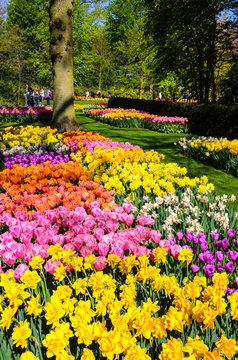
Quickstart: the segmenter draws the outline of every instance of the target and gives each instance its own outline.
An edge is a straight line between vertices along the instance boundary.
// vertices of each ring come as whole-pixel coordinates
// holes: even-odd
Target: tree
[[[124,61],[124,70],[130,82],[134,81],[134,86],[139,89],[139,96],[142,100],[145,86],[154,82],[152,73],[151,68],[155,54],[151,45],[150,38],[145,34],[144,29],[144,19],[140,18],[134,23],[132,27],[127,29],[127,31],[125,35],[125,39],[119,42],[118,48],[123,57]]]
[[[218,54],[218,50],[217,45],[220,32],[229,30],[229,23],[227,23],[225,28],[220,26],[220,14],[226,10],[234,11],[235,7],[236,1],[206,0],[176,0],[172,3],[168,0],[146,0],[145,4],[147,8],[147,27],[153,36],[156,45],[158,64],[157,70],[158,72],[162,69],[168,71],[174,71],[181,76],[185,83],[185,87],[190,83],[200,102],[208,102],[210,93],[214,102],[216,90],[215,76]]]
[[[118,74],[117,85],[119,87],[123,85],[127,92],[134,96],[138,96],[143,97],[144,91],[147,87],[150,91],[150,96],[152,98],[154,82],[153,64],[154,58],[154,51],[152,41],[152,37],[147,35],[144,30],[144,19],[145,9],[141,0],[127,0],[123,1],[117,0],[112,0],[109,5],[107,11],[108,14],[106,24],[107,39],[108,38],[115,55],[114,56]]]
[[[74,90],[73,85],[73,68],[72,45],[72,32],[73,10],[73,0],[50,0],[50,53],[52,62],[54,83],[54,102],[53,109],[52,126],[54,126],[60,131],[71,131],[77,128],[77,121],[74,110],[73,99],[73,94]]]
[[[91,71],[95,73],[96,77],[98,80],[98,88],[102,93],[102,87],[107,84],[108,87],[111,73],[111,67],[113,67],[113,54],[109,44],[106,38],[105,27],[101,26],[94,30],[91,43],[92,67]]]
[[[29,84],[33,83],[36,84],[40,84],[43,86],[49,86],[52,82],[52,71],[49,50],[50,33],[49,32],[49,0],[10,0],[8,5],[7,24],[7,30],[11,32],[15,27],[21,32],[25,50],[27,54],[25,61],[23,72],[23,79]]]

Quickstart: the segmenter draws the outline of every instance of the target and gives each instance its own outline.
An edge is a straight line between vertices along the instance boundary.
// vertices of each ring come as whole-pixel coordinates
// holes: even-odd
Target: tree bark
[[[50,52],[53,69],[54,89],[53,115],[52,118],[52,126],[56,127],[59,131],[69,131],[76,130],[78,127],[77,121],[74,110],[73,99],[73,68],[72,45],[72,35],[73,13],[73,0],[50,0]]]

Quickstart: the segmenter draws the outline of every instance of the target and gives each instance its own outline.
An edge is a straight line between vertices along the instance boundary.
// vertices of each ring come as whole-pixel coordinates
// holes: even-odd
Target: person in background
[[[35,86],[33,94],[34,98],[34,106],[38,106],[38,102],[39,94],[37,87]]]
[[[41,88],[39,100],[40,100],[40,106],[44,106],[44,90],[45,89]]]
[[[162,95],[161,90],[158,95],[159,99],[162,100]]]
[[[30,87],[28,93],[27,98],[28,106],[33,107],[34,105],[34,98],[33,91]]]
[[[86,93],[86,97],[89,97],[89,91],[87,89]]]
[[[24,96],[25,100],[25,106],[28,106],[28,95],[29,91],[28,88],[25,92]]]
[[[46,88],[45,93],[46,100],[47,102],[47,106],[50,106],[50,97],[49,90],[50,89]]]
[[[101,91],[99,90],[98,89],[97,96],[98,97],[100,98],[101,96]]]
[[[108,90],[107,97],[108,98],[112,97],[111,96],[111,94]]]

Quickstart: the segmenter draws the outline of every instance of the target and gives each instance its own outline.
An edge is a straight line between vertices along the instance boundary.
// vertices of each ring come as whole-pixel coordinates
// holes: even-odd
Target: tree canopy
[[[164,89],[163,95],[167,97],[182,97],[183,93],[190,92],[192,96],[201,102],[215,101],[228,90],[236,95],[237,90],[234,79],[237,69],[237,14],[237,0],[176,0],[172,2],[168,0],[74,0],[72,46],[75,95],[85,95],[86,90],[96,93],[99,88],[104,95],[109,91],[113,94],[131,97],[152,98],[153,91],[157,96],[159,90]],[[49,0],[9,0],[7,9],[0,9],[0,102],[6,99],[15,103],[22,101],[26,83],[40,87],[53,87],[52,63],[50,56]]]

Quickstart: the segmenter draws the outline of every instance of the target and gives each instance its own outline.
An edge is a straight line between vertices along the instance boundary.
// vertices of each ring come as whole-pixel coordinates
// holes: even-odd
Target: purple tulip
[[[216,267],[218,272],[223,272],[225,270],[221,263],[217,263]]]
[[[207,250],[204,254],[204,259],[207,264],[213,264],[215,262],[215,258],[212,252],[208,250],[208,252]]]
[[[216,255],[217,260],[222,262],[224,259],[224,253],[222,251],[218,251],[215,253],[215,257]]]
[[[218,251],[218,248],[219,250],[222,245],[222,241],[220,240],[216,242],[215,242],[214,246],[216,250],[217,249]]]
[[[207,264],[209,265],[206,265],[203,267],[204,271],[207,276],[212,277],[215,271],[215,266],[211,264]]]
[[[228,228],[227,235],[231,238],[233,238],[235,234],[235,232],[231,227],[229,230]]]
[[[199,242],[202,241],[200,242],[207,241],[207,235],[205,233],[201,232],[199,234]]]
[[[237,289],[238,287],[238,277],[236,277],[235,282]]]
[[[215,232],[213,233],[211,233],[211,235],[212,239],[216,241],[216,239],[217,241],[219,237],[219,233]]]
[[[193,234],[192,233],[188,231],[186,234],[186,240],[188,241],[192,241],[193,239]]]
[[[225,294],[230,295],[234,292],[235,292],[234,289],[228,287],[227,289],[224,289]]]
[[[224,238],[222,241],[222,246],[225,251],[227,251],[229,246],[229,243],[227,238]]]
[[[231,273],[235,270],[235,266],[233,262],[228,262],[230,263],[226,263],[225,266],[226,271],[230,272]]]
[[[201,251],[205,251],[208,250],[208,247],[206,242],[202,242],[200,245],[200,247]]]
[[[203,263],[205,263],[205,260],[204,253],[200,253],[198,256],[199,260]]]
[[[176,239],[174,237],[171,237],[167,239],[169,240],[171,245],[175,245],[176,243]]]
[[[234,261],[238,259],[238,252],[229,250],[228,252],[228,256],[229,260],[230,260]]]
[[[192,267],[191,268],[193,272],[193,273],[197,273],[200,269],[200,267],[194,264],[190,266]]]
[[[180,241],[183,239],[184,235],[184,233],[182,232],[177,232],[176,235],[177,239]]]

